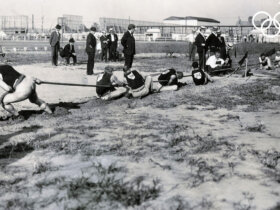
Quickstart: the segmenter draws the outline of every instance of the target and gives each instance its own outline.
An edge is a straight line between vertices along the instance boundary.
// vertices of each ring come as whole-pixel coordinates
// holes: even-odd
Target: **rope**
[[[110,88],[115,86],[101,85],[89,85],[85,84],[71,83],[62,83],[56,82],[42,81],[41,84],[57,85],[70,86],[74,86],[89,87],[106,87]]]

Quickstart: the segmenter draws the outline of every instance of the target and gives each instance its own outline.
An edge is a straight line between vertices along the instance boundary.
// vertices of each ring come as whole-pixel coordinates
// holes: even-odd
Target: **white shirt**
[[[220,58],[218,59],[214,56],[216,55],[213,55],[209,57],[206,63],[206,65],[208,65],[212,68],[217,68],[215,67],[220,66],[224,64],[224,60]]]
[[[195,34],[189,34],[188,36],[187,34],[186,40],[191,43],[194,43],[195,41],[195,36],[196,38]]]
[[[114,42],[115,41],[115,37],[114,34],[111,34],[111,41]]]

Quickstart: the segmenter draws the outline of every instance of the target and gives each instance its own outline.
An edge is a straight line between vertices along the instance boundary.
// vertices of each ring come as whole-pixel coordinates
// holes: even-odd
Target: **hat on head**
[[[75,41],[72,37],[71,39],[70,37],[69,42],[74,43]]]
[[[217,34],[221,34],[221,30],[217,30]]]
[[[184,75],[183,76],[183,72],[179,71],[176,72],[177,76],[178,79],[182,79]]]
[[[128,30],[135,29],[137,27],[133,24],[129,24],[128,29]]]
[[[218,27],[214,26],[213,29],[213,31],[218,31]]]
[[[57,29],[61,29],[61,27],[58,23],[55,28]]]
[[[206,30],[206,27],[204,26],[200,26],[200,30]]]
[[[129,67],[125,65],[123,68],[123,71],[126,72],[130,69]]]
[[[114,68],[110,66],[106,66],[105,68],[105,72],[112,73],[114,69]]]
[[[198,68],[199,65],[198,62],[197,63],[196,61],[192,63],[192,67],[194,68]]]
[[[93,25],[90,29],[90,31],[92,31],[96,32],[96,27],[93,27]]]
[[[110,28],[109,31],[113,31],[113,28]]]
[[[233,46],[233,43],[229,42],[228,44],[227,42],[227,47],[230,48],[234,47]]]

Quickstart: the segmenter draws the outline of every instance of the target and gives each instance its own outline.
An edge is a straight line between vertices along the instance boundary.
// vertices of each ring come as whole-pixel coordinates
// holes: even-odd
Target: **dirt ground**
[[[40,97],[50,103],[54,111],[53,116],[43,113],[27,102],[16,103],[16,108],[21,110],[21,117],[17,119],[6,118],[7,114],[0,108],[0,209],[220,209],[280,209],[280,132],[279,128],[280,114],[280,70],[267,71],[253,70],[254,76],[243,79],[239,73],[233,76],[214,77],[215,82],[204,86],[195,86],[190,78],[183,78],[188,85],[175,92],[156,93],[141,99],[132,99],[122,98],[118,100],[105,102],[97,99],[94,88],[41,85],[37,89]],[[86,65],[52,67],[48,62],[42,64],[20,65],[16,67],[18,71],[48,81],[68,82],[88,84],[95,84],[96,76],[86,76]],[[183,55],[173,59],[160,56],[151,58],[147,57],[138,57],[134,66],[145,74],[162,71],[172,66],[189,74],[188,62]],[[104,63],[97,63],[95,73],[101,72],[104,67]],[[122,63],[114,63],[115,69],[121,69]],[[115,71],[116,75],[122,78],[122,71]]]

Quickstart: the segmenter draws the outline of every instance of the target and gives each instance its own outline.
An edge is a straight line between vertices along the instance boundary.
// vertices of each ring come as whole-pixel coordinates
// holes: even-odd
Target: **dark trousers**
[[[204,52],[198,52],[199,60],[199,66],[201,69],[205,69],[206,57]]]
[[[106,63],[107,61],[107,57],[108,49],[109,48],[106,47],[102,48],[101,57],[101,61],[105,60]]]
[[[111,45],[109,49],[109,60],[112,61],[116,61],[116,54],[117,46],[113,45]]]
[[[93,74],[94,64],[95,53],[88,53],[88,57],[87,68],[87,75],[92,75]]]
[[[196,49],[196,45],[193,43],[189,42],[189,59],[190,61],[194,61],[195,59]]]
[[[126,67],[131,68],[133,63],[134,55],[132,55],[124,54],[125,58],[125,66],[128,66]]]
[[[57,66],[58,62],[58,56],[59,48],[59,44],[57,44],[53,47],[51,47],[51,53],[52,61],[52,65],[53,65]]]
[[[68,54],[70,55],[66,57],[66,61],[68,65],[70,62],[70,58],[74,59],[73,60],[73,63],[76,64],[77,60],[77,59],[76,55],[70,54]]]

